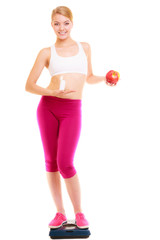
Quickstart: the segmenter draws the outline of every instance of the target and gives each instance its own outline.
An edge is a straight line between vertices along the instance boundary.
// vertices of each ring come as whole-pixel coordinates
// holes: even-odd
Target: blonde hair
[[[57,8],[53,9],[51,16],[51,20],[53,21],[53,19],[56,14],[60,14],[70,19],[71,22],[73,22],[73,17],[72,12],[68,7],[64,6],[58,6]]]

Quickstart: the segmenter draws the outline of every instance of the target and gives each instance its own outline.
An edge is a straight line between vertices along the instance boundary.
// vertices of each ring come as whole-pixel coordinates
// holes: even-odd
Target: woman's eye
[[[55,26],[58,26],[60,24],[58,23],[54,23]],[[69,22],[66,22],[65,25],[69,25]]]

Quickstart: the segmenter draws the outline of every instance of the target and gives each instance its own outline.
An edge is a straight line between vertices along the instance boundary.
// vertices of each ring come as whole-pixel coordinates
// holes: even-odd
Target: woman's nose
[[[60,30],[64,30],[64,25],[60,25]]]

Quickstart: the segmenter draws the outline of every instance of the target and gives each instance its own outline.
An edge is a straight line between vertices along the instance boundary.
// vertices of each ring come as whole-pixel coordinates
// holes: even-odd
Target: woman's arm
[[[87,43],[86,42],[87,51],[88,67],[88,71],[87,80],[86,78],[87,83],[92,84],[98,83],[101,82],[106,81],[106,78],[103,76],[97,76],[93,75],[92,69],[91,58],[91,49],[89,44]]]
[[[47,89],[44,88],[37,85],[36,83],[44,67],[47,66],[48,61],[49,51],[46,47],[39,52],[34,64],[29,75],[25,86],[25,90],[34,94],[43,95],[52,95],[53,90]]]

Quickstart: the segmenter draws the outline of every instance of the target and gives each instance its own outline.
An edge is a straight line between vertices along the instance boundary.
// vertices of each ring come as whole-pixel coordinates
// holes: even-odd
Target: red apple
[[[116,84],[118,81],[120,77],[120,75],[117,71],[111,70],[106,74],[106,81],[111,84]]]

